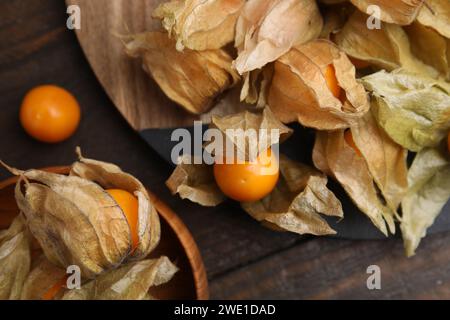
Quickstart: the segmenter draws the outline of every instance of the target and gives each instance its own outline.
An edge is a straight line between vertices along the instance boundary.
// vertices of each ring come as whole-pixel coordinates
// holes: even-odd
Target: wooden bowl
[[[206,273],[200,253],[196,244],[191,234],[185,225],[177,215],[164,203],[149,191],[150,198],[160,214],[161,220],[161,240],[159,245],[149,257],[157,257],[165,255],[181,269],[169,283],[152,290],[152,295],[159,299],[178,300],[205,300],[209,298],[209,293]],[[0,183],[0,230],[8,228],[11,223],[19,212],[14,196],[14,187],[17,181],[17,177],[13,177]],[[69,173],[69,167],[54,167],[45,169],[44,170],[51,172],[63,174]]]

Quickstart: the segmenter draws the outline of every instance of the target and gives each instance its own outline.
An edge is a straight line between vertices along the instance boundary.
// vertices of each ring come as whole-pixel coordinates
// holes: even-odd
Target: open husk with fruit
[[[43,300],[60,299],[147,299],[151,294],[151,288],[169,282],[178,269],[166,256],[155,260],[147,258],[159,243],[161,230],[158,213],[153,205],[145,188],[140,181],[113,164],[84,158],[78,149],[79,160],[70,167],[70,173],[66,175],[31,169],[24,171],[4,166],[19,178],[15,188],[15,197],[20,213],[9,229],[0,233],[0,276],[2,283],[0,290],[0,298]],[[75,289],[67,285],[70,279],[67,272],[73,268],[80,271],[80,280],[79,287]],[[31,261],[30,248],[32,241],[37,242],[40,254]]]
[[[191,155],[183,154],[167,184],[173,193],[204,206],[216,206],[230,198],[240,202],[244,210],[254,218],[273,229],[322,235],[335,233],[322,216],[334,216],[346,220],[340,201],[327,186],[328,177],[338,182],[358,209],[386,236],[401,230],[407,254],[413,255],[420,241],[450,197],[448,182],[450,114],[449,78],[450,54],[450,2],[446,0],[247,0],[212,0],[207,2],[192,0],[173,0],[161,4],[152,15],[162,22],[157,38],[151,33],[129,36],[125,51],[132,57],[142,57],[144,67],[161,87],[167,96],[192,113],[200,114],[209,111],[231,86],[241,87],[241,98],[248,106],[240,113],[212,117],[210,127],[219,131],[217,135],[231,142],[228,146],[243,162],[222,164],[225,152],[205,143],[204,151],[213,161],[193,164]],[[295,122],[315,133],[316,139],[309,166],[281,156],[274,158],[271,152],[292,133],[288,125]],[[227,129],[278,130],[278,134],[250,154],[227,133]],[[258,171],[268,164],[276,167],[272,175],[260,177]],[[244,134],[247,145],[259,145],[261,136],[248,137]],[[195,86],[185,78],[195,79]],[[191,61],[188,68],[182,61]],[[246,185],[243,181],[256,183]]]

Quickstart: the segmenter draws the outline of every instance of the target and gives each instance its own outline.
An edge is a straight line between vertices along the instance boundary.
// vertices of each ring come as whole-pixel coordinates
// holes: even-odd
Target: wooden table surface
[[[9,0],[0,2],[0,158],[11,165],[21,168],[41,167],[70,164],[75,158],[74,147],[80,145],[87,156],[116,163],[139,178],[179,214],[194,235],[203,256],[210,282],[211,298],[218,299],[378,299],[450,298],[450,232],[429,236],[422,243],[415,258],[408,259],[404,257],[401,239],[377,241],[354,241],[325,238],[304,237],[267,230],[245,214],[236,204],[228,203],[216,208],[203,208],[171,196],[163,184],[173,169],[144,143],[120,116],[100,86],[83,55],[74,33],[66,28],[66,8],[62,0]],[[82,107],[83,117],[78,133],[66,142],[56,145],[41,144],[28,137],[21,128],[18,119],[18,111],[23,95],[35,85],[51,83],[65,87],[77,97]],[[366,286],[367,275],[366,270],[369,265],[378,265],[381,269],[381,290],[368,290]],[[0,180],[10,175],[0,168]]]

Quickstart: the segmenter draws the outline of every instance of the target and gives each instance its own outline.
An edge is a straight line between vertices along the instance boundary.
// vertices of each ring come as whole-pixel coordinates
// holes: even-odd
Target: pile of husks
[[[83,158],[80,153],[79,160],[72,165],[68,176],[36,170],[21,171],[11,168],[7,168],[19,178],[14,192],[20,213],[8,230],[0,231],[0,299],[74,299],[78,300],[107,299],[152,299],[149,289],[169,281],[178,270],[165,256],[158,259],[147,259],[148,254],[158,245],[160,237],[160,224],[158,214],[152,203],[144,186],[134,177],[112,164]],[[128,220],[118,203],[105,191],[111,188],[125,190],[138,198],[137,243],[133,245],[131,230]],[[80,271],[81,287],[73,290],[66,288],[67,272],[72,266]]]
[[[297,122],[316,131],[316,142],[312,156],[316,169],[281,157],[279,183],[270,195],[260,201],[242,204],[243,208],[257,220],[277,229],[320,235],[335,233],[320,215],[344,216],[340,202],[327,187],[327,176],[339,182],[356,205],[385,236],[396,231],[396,223],[400,224],[408,257],[412,255],[450,196],[450,164],[447,143],[450,120],[450,1],[445,0],[198,0],[174,0],[160,4],[152,15],[161,21],[161,30],[129,36],[125,48],[130,57],[142,57],[144,69],[151,75],[167,96],[191,113],[200,114],[210,110],[227,89],[238,84],[242,87],[240,99],[248,104],[248,111],[212,120],[212,126],[224,130],[228,128],[275,128],[280,130],[280,137],[273,144],[283,141],[290,131],[283,124]],[[167,183],[174,193],[203,205],[214,206],[226,199],[216,184],[210,166],[181,163]],[[407,164],[408,151],[416,154],[411,166]],[[337,90],[329,85],[330,72],[335,78]],[[346,137],[349,133],[352,138],[352,145]]]

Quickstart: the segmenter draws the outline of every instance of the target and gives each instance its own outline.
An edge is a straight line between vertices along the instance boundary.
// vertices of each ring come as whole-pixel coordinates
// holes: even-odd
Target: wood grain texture
[[[170,128],[191,126],[195,120],[201,120],[208,124],[212,114],[226,114],[242,109],[239,99],[239,92],[237,88],[221,96],[215,108],[210,112],[200,117],[191,115],[166,97],[156,83],[143,71],[140,60],[128,58],[124,52],[123,45],[117,35],[121,35],[161,29],[161,22],[150,17],[153,11],[163,0],[66,0],[68,4],[79,6],[81,11],[81,29],[76,31],[79,40],[85,54],[97,77],[116,106],[132,127],[138,130],[153,128]]]
[[[75,146],[81,146],[84,154],[88,157],[115,163],[138,178],[175,211],[188,227],[200,249],[206,267],[210,285],[211,297],[229,299],[239,297],[263,298],[268,299],[280,297],[295,299],[303,297],[315,297],[360,299],[365,281],[361,274],[374,260],[371,256],[387,256],[392,267],[389,274],[384,274],[391,280],[382,282],[383,288],[374,298],[402,297],[449,298],[448,265],[447,259],[450,246],[450,233],[427,237],[420,246],[416,258],[405,260],[400,238],[386,241],[348,241],[329,239],[308,238],[307,242],[294,234],[273,232],[262,227],[242,211],[236,203],[228,202],[216,208],[204,208],[172,196],[163,183],[170,175],[172,167],[159,157],[127,124],[103,91],[84,56],[74,33],[65,28],[67,16],[64,2],[55,0],[11,0],[0,2],[0,109],[0,159],[13,166],[24,169],[69,164],[75,160]],[[72,138],[62,144],[47,145],[34,141],[25,134],[18,121],[18,108],[25,93],[32,87],[44,83],[52,83],[65,87],[75,95],[80,103],[83,115],[79,130]],[[8,178],[11,174],[0,168],[0,180]],[[349,274],[358,274],[358,279],[353,281]],[[301,272],[306,264],[311,272]],[[406,283],[394,280],[403,276]],[[345,286],[345,295],[338,289]]]
[[[188,229],[176,214],[152,192],[148,191],[151,200],[155,207],[158,211],[161,218],[161,239],[159,245],[149,257],[156,258],[162,255],[166,255],[178,266],[180,270],[171,282],[160,287],[152,289],[152,293],[159,299],[192,299],[205,300],[209,298],[209,294],[208,285],[205,268],[198,248]],[[17,177],[13,177],[4,181],[0,182],[0,230],[8,228],[19,211],[15,202],[14,193],[14,187],[17,181]],[[52,167],[54,168],[43,169],[53,173],[66,174],[70,171],[69,167]]]
[[[307,241],[266,259],[256,262],[217,278],[212,283],[212,299],[379,299],[450,299],[450,232],[430,236],[423,241],[419,254],[412,258],[405,258],[400,240],[394,239],[379,241],[357,241],[328,239],[324,238]],[[368,290],[367,285],[367,268],[371,265],[378,265],[381,271],[381,290]]]

